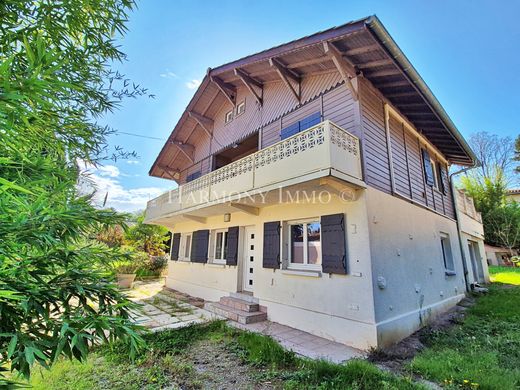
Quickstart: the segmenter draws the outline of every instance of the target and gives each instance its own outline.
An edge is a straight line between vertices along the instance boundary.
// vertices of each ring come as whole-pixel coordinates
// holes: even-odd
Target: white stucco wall
[[[295,327],[326,338],[359,348],[365,349],[376,345],[376,337],[372,280],[368,239],[368,226],[364,191],[360,191],[359,197],[356,201],[344,202],[335,197],[328,204],[283,204],[261,208],[258,216],[250,215],[242,212],[232,213],[230,223],[223,223],[223,216],[209,217],[205,224],[193,222],[183,222],[176,225],[174,231],[178,233],[189,232],[201,229],[215,229],[237,226],[256,225],[256,233],[254,275],[254,294],[267,309],[268,318],[273,321]],[[323,216],[336,213],[346,213],[346,220],[348,263],[348,275],[322,274],[318,277],[301,275],[291,271],[266,269],[262,268],[263,222],[291,220]],[[219,266],[212,264],[187,263],[170,261],[168,277],[166,283],[168,287],[213,301],[240,289],[241,266]]]
[[[460,213],[460,221],[459,221],[462,233],[463,248],[469,272],[467,276],[469,284],[478,283],[489,283],[489,273],[484,244],[484,237],[483,224],[463,213]],[[478,243],[478,252],[476,260],[480,262],[484,276],[484,280],[479,280],[475,279],[468,245],[468,241],[472,241]]]
[[[367,200],[375,307],[378,341],[379,345],[388,345],[412,333],[438,313],[447,309],[464,297],[465,289],[462,260],[455,221],[370,187],[367,191]],[[449,235],[456,275],[446,276],[440,241],[441,232]]]

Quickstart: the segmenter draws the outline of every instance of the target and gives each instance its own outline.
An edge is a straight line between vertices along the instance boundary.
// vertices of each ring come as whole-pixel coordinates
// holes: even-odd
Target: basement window
[[[446,272],[447,275],[454,275],[455,273],[454,267],[454,263],[449,235],[445,233],[440,233],[440,237],[443,259]]]
[[[232,121],[233,119],[233,110],[230,111],[225,114],[225,123],[228,123]]]

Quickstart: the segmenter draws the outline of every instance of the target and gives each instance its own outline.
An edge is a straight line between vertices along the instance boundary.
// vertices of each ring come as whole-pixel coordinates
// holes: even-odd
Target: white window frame
[[[434,159],[430,157],[430,164],[432,168],[433,179],[434,183],[433,187],[436,189],[440,191],[440,187],[439,178],[438,174],[439,174],[437,165]]]
[[[231,122],[234,119],[233,110],[229,110],[231,111],[226,112],[225,117],[225,122],[226,124]]]
[[[179,256],[179,260],[182,261],[190,261],[191,251],[192,238],[192,234],[191,232],[189,233],[183,233],[181,236],[181,244],[179,250],[180,251]],[[188,256],[186,256],[186,250],[188,250]],[[188,236],[190,241],[188,246]]]
[[[225,247],[225,245],[228,233],[228,229],[216,229],[213,233],[213,263],[218,264],[226,264],[226,258],[221,258],[223,257],[225,252],[226,252]],[[222,232],[222,243],[220,257],[217,257],[217,235]]]
[[[442,254],[443,262],[446,273],[451,274],[455,274],[455,268],[452,248],[451,245],[451,240],[449,234],[441,232],[440,235],[441,252]],[[448,251],[446,251],[445,246],[446,241],[448,246]]]
[[[321,218],[309,218],[307,219],[286,221],[287,233],[288,247],[287,269],[296,269],[315,270],[322,271],[322,252],[320,253],[319,264],[308,264],[308,246],[307,225],[316,222],[320,224],[320,249],[322,244]],[[303,255],[304,263],[292,263],[292,236],[291,232],[292,226],[304,224],[304,228]]]
[[[246,103],[244,99],[243,101],[237,104],[236,108],[236,112],[235,117],[237,117],[245,113],[246,107]],[[243,107],[243,111],[240,112],[241,107]]]

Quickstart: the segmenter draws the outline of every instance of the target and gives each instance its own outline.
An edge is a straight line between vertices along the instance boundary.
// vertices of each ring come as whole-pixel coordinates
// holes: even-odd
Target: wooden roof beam
[[[172,141],[172,144],[176,146],[180,152],[181,153],[189,160],[193,163],[194,163],[194,146],[180,141]]]
[[[359,47],[361,48],[350,49],[343,52],[343,55],[349,56],[353,55],[357,55],[364,54],[366,53],[375,51],[380,49],[380,47],[377,43],[372,45],[366,46]]]
[[[381,77],[397,75],[401,74],[400,70],[396,68],[392,69],[387,69],[378,71],[374,71],[367,74],[366,72],[365,75],[365,76],[369,78],[372,77]]]
[[[323,43],[323,47],[326,54],[330,57],[347,86],[350,90],[355,100],[357,101],[359,97],[357,86],[355,86],[351,79],[355,78],[359,72],[358,72],[356,68],[343,54],[333,43],[325,41]]]
[[[171,168],[167,166],[158,164],[157,167],[164,171],[171,179],[176,180],[180,177],[180,171],[176,169]]]
[[[203,129],[210,138],[213,134],[214,121],[211,119],[207,117],[193,111],[188,111],[188,113],[189,117],[195,120]]]
[[[276,58],[270,58],[269,61],[270,66],[274,68],[279,76],[295,97],[301,103],[301,78],[299,74],[292,70],[282,63]],[[296,91],[295,87],[291,84],[291,80],[297,84],[298,91]]]
[[[381,66],[392,65],[393,63],[394,62],[390,59],[381,59],[383,60],[378,60],[370,61],[366,63],[363,63],[358,65],[359,67],[364,69],[368,68]]]
[[[233,106],[237,105],[236,104],[236,89],[233,85],[226,83],[219,78],[214,76],[209,77],[211,80],[218,88],[224,95]]]
[[[240,78],[240,79],[255,98],[260,105],[263,106],[263,83],[256,79],[251,76],[241,69],[235,67],[234,71],[235,75]],[[261,89],[259,93],[254,87]]]

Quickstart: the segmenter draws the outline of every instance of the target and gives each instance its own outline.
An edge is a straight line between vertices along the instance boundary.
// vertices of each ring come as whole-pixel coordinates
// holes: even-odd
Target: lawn
[[[514,267],[516,268],[511,267],[497,266],[489,266],[489,270],[491,281],[495,283],[500,283],[516,285],[520,285],[520,267]]]
[[[159,389],[163,388],[202,389],[224,388],[233,389],[317,389],[423,389],[406,378],[396,376],[382,371],[366,361],[354,360],[342,365],[304,359],[284,350],[271,338],[230,328],[224,322],[214,322],[209,324],[200,325],[148,335],[148,350],[140,354],[135,362],[130,362],[125,345],[118,343],[101,348],[91,355],[86,363],[60,361],[49,371],[43,370],[32,377],[31,383],[35,389],[76,389]]]
[[[489,294],[478,299],[477,304],[469,310],[463,324],[454,327],[446,331],[430,334],[424,342],[428,348],[415,357],[408,367],[411,371],[448,388],[487,389],[518,389],[520,385],[520,287],[503,285],[498,283],[511,283],[520,284],[520,272],[516,269],[501,267],[489,267],[496,283],[490,286]]]

